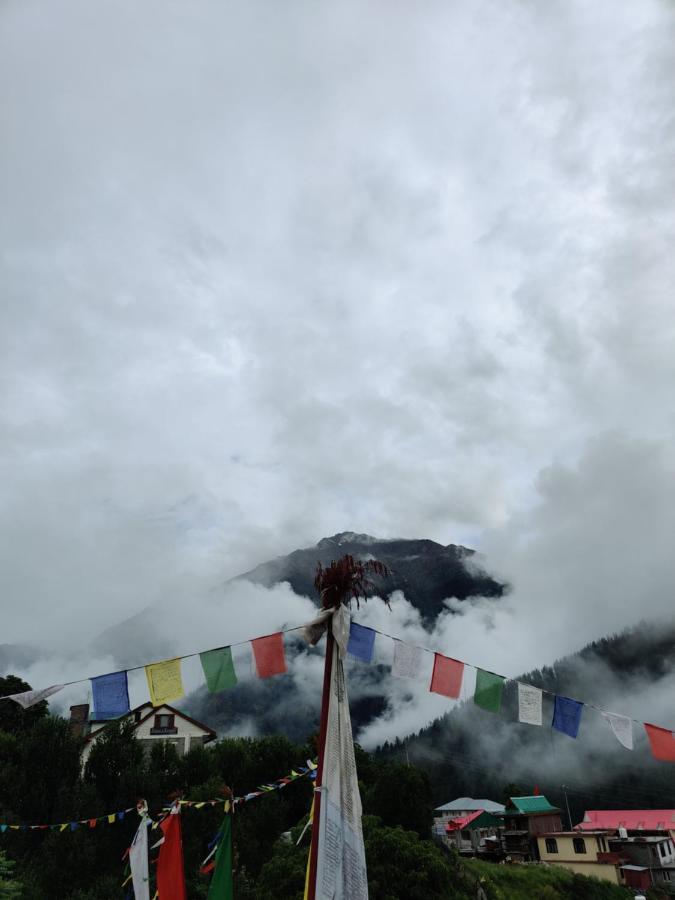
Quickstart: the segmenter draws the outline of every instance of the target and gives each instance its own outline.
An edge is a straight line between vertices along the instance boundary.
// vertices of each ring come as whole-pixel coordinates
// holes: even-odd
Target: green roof
[[[536,796],[516,797],[510,798],[506,814],[512,813],[511,806],[518,813],[527,815],[528,814],[550,812],[560,812],[559,809],[551,805],[545,796],[541,795]]]

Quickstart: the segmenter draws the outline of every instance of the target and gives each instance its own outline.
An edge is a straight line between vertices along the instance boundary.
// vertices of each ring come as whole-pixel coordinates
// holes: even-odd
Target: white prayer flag
[[[316,789],[321,792],[318,834],[317,860],[315,878],[315,900],[368,900],[368,885],[361,817],[362,809],[357,775],[348,698],[343,666],[337,638],[332,650],[330,693],[326,739],[323,760],[323,783]]]
[[[625,716],[603,712],[600,714],[609,724],[615,736],[621,745],[629,750],[633,750],[633,732],[631,719]]]
[[[129,861],[134,892],[135,900],[149,900],[150,896],[149,866],[148,859],[148,827],[150,823],[146,816],[142,815],[141,822],[134,837],[129,853]]]
[[[394,658],[391,672],[394,677],[419,678],[422,666],[422,658],[424,651],[419,647],[398,640],[395,641]]]
[[[11,699],[20,705],[25,709],[34,705],[63,689],[64,685],[61,684],[57,685],[53,685],[47,688],[39,690],[32,690],[12,695],[8,695],[5,699]]]
[[[542,726],[542,692],[539,688],[518,682],[518,689],[519,722],[538,726]]]

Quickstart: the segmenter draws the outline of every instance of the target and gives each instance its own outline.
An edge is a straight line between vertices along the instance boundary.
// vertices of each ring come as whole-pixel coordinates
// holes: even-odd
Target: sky
[[[0,7],[0,590],[3,612],[0,643],[35,645],[68,660],[55,675],[107,664],[91,648],[102,630],[150,606],[157,611],[157,631],[146,635],[149,656],[160,631],[184,651],[254,635],[261,621],[297,624],[312,607],[307,599],[261,591],[255,603],[222,586],[230,576],[341,530],[466,544],[482,552],[489,568],[514,586],[499,610],[476,603],[442,622],[441,647],[515,674],[645,617],[668,615],[673,595],[675,376],[675,114],[675,5],[664,0],[389,2],[233,2],[4,0]]]

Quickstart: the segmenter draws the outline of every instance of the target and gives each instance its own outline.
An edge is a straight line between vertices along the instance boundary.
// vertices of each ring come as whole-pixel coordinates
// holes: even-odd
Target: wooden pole
[[[319,789],[323,782],[323,773],[330,693],[332,670],[335,643],[330,622],[327,635],[320,725],[318,747],[318,759],[314,798],[309,865],[309,872],[307,900],[315,900],[319,834],[321,806],[321,793]]]

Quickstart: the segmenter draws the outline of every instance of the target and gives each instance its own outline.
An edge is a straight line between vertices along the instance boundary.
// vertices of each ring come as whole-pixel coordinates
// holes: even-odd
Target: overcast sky
[[[592,0],[320,3],[43,0],[4,0],[0,5],[0,431],[0,641],[81,648],[103,628],[158,602],[184,642],[213,644],[213,621],[192,622],[194,612],[222,579],[342,529],[476,546],[515,589],[496,619],[479,607],[441,635],[450,651],[512,674],[578,647],[585,640],[673,607],[672,541],[675,527],[675,5],[664,0]],[[261,616],[231,600],[226,615],[238,638],[255,634]],[[286,597],[285,621],[305,614],[302,601]]]

